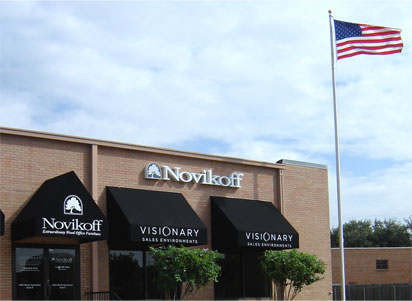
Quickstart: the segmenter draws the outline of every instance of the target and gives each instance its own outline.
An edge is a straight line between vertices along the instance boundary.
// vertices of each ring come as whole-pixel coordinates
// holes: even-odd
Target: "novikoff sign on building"
[[[205,169],[200,172],[196,172],[182,171],[180,167],[176,167],[172,168],[168,166],[164,166],[160,167],[157,163],[151,162],[145,168],[145,178],[155,180],[173,180],[178,182],[182,182],[186,183],[193,182],[197,184],[207,185],[211,185],[227,187],[240,188],[241,186],[241,181],[243,178],[244,174],[240,173],[234,172],[228,176],[224,176],[213,174],[213,169]]]

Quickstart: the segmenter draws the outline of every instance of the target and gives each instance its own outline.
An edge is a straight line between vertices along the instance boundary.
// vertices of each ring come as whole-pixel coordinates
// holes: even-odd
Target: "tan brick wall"
[[[1,275],[0,299],[11,299],[11,259],[10,224],[29,198],[44,181],[69,171],[74,170],[89,191],[91,187],[91,144],[98,144],[97,179],[97,202],[102,211],[106,213],[106,186],[112,186],[178,192],[182,193],[208,228],[208,240],[210,249],[210,196],[234,197],[270,201],[280,208],[281,196],[279,172],[281,165],[211,156],[97,141],[80,138],[27,132],[20,134],[0,134],[0,207],[6,215],[6,234],[1,239]],[[303,291],[300,296],[304,299],[330,299],[331,283],[327,170],[323,169],[289,165],[285,165],[283,172],[283,194],[284,214],[300,234],[300,250],[316,255],[326,262],[328,269],[324,280]],[[241,183],[242,187],[238,189],[169,181],[152,181],[144,178],[144,168],[150,162],[154,162],[172,167],[179,166],[185,171],[200,172],[206,169],[213,169],[213,174],[228,175],[234,172],[242,172],[244,176]],[[92,290],[92,251],[91,244],[81,244],[81,293]],[[106,241],[98,242],[99,276],[99,291],[109,290],[108,249]],[[209,285],[196,297],[200,299],[213,299],[213,285]]]
[[[324,299],[332,299],[332,294],[330,242],[329,216],[328,199],[328,177],[326,169],[301,166],[288,165],[284,173],[284,190],[283,194],[284,202],[284,215],[299,233],[300,245],[299,251],[315,255],[326,263],[327,269],[323,280],[316,283],[305,289],[298,295],[297,299],[313,300]]]
[[[51,140],[0,134],[0,207],[5,215],[5,235],[0,238],[0,254],[1,258],[0,273],[0,300],[12,299],[12,271],[11,223],[32,195],[44,181],[70,171],[74,171],[87,188],[90,182],[89,173],[90,152],[88,145]],[[81,275],[82,293],[86,290],[90,290],[90,274],[89,270],[90,260],[89,247],[85,244],[81,249],[81,258],[82,270]]]
[[[173,156],[106,147],[99,147],[98,168],[98,178],[99,203],[102,208],[106,208],[106,186],[114,186],[132,188],[177,192],[182,193],[208,229],[208,245],[203,247],[211,248],[210,196],[222,196],[264,200],[275,202],[279,200],[278,185],[278,173],[276,169],[249,166],[245,165]],[[244,176],[241,183],[242,187],[237,189],[225,187],[219,187],[207,185],[200,185],[170,181],[155,181],[144,178],[144,168],[151,162],[155,162],[160,165],[167,165],[171,167],[181,167],[184,171],[195,172],[200,172],[206,169],[213,169],[213,174],[228,175],[233,172],[242,172]],[[102,267],[101,272],[102,277],[101,286],[103,290],[108,289],[109,285],[108,280],[108,255],[107,244],[101,244],[101,260],[107,263]],[[213,286],[210,285],[198,294],[195,298],[206,299],[213,299]]]
[[[346,284],[378,284],[401,283],[412,283],[412,248],[345,248],[345,280]],[[340,254],[339,249],[331,249],[332,257],[333,276],[332,277],[333,283],[340,283]],[[376,270],[376,260],[388,260],[388,270]]]

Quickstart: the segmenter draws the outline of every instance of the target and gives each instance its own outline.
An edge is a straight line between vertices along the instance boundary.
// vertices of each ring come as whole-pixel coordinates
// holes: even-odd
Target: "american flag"
[[[335,35],[337,55],[337,60],[362,54],[373,55],[385,55],[402,52],[403,44],[401,37],[401,30],[397,29],[379,26],[352,23],[334,20],[335,28]]]

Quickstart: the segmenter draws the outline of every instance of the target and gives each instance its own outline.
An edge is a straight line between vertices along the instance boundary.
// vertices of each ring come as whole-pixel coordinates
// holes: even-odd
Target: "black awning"
[[[5,223],[5,216],[1,209],[0,210],[0,236],[3,236],[4,235]]]
[[[132,245],[139,244],[147,245],[166,244],[198,245],[207,244],[207,231],[206,227],[186,200],[181,193],[177,193],[156,191],[124,188],[107,187],[107,213],[110,224],[109,243],[112,246]]]
[[[47,238],[59,239],[79,243],[88,242],[107,239],[108,226],[106,218],[76,174],[73,171],[48,180],[43,183],[30,199],[12,223],[12,241],[21,241],[34,242],[43,241]]]
[[[272,203],[263,201],[220,197],[211,197],[212,245],[214,249],[223,250],[234,250],[240,247],[271,249],[290,249],[299,247],[299,234]]]

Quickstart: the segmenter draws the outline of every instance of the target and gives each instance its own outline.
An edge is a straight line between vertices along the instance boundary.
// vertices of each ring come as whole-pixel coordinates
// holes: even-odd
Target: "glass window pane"
[[[57,300],[66,300],[75,298],[75,290],[76,286],[75,279],[76,278],[75,271],[75,249],[49,249],[49,255],[48,259],[49,267],[49,279],[50,299]]]
[[[221,262],[222,269],[221,274],[218,279],[218,283],[215,283],[215,299],[232,298],[238,298],[242,297],[241,278],[241,262],[239,253],[226,253],[224,258]]]
[[[241,255],[243,255],[242,262],[243,262],[244,274],[245,297],[270,297],[270,283],[264,274],[260,267],[260,261],[259,259],[262,255],[262,253],[246,253],[246,252]]]
[[[124,251],[110,250],[109,258],[110,264],[110,290],[115,292],[122,300],[141,299],[145,299],[144,288],[144,280],[143,257],[143,251]]]
[[[44,271],[44,263],[43,248],[15,248],[16,260],[16,299],[43,299]]]
[[[376,269],[379,270],[387,270],[388,268],[388,260],[376,260]]]

